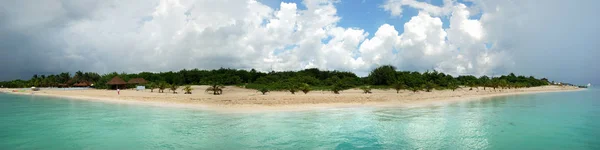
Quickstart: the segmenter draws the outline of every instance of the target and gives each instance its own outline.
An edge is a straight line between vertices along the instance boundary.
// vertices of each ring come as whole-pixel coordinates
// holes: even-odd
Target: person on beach
[[[117,92],[119,96],[120,94],[120,89],[117,89]]]

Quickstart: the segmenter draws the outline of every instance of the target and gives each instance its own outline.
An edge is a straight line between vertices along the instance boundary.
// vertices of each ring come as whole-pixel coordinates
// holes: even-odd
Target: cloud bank
[[[409,7],[419,11],[418,15],[412,17],[402,27],[383,23],[375,33],[369,33],[359,28],[342,27],[338,24],[342,18],[337,14],[336,5],[340,1],[318,0],[305,0],[301,3],[281,3],[279,9],[274,9],[254,0],[215,1],[211,0],[130,0],[123,1],[71,0],[9,0],[0,2],[0,67],[3,71],[0,79],[27,78],[34,73],[38,74],[80,70],[104,73],[109,72],[171,71],[186,68],[214,69],[222,67],[265,71],[296,70],[310,68],[351,71],[364,75],[376,66],[391,64],[403,70],[422,71],[433,69],[455,75],[490,75],[521,71],[532,75],[553,74],[552,67],[540,68],[549,64],[561,66],[550,59],[566,62],[579,60],[583,63],[568,63],[572,66],[593,62],[598,55],[598,44],[589,40],[598,38],[598,20],[586,20],[586,15],[599,14],[594,8],[588,8],[597,1],[581,1],[577,4],[561,5],[560,1],[549,1],[543,5],[532,1],[511,1],[479,0],[468,1],[470,5],[451,0],[444,0],[443,7],[413,0],[386,0],[380,6],[382,10],[389,12],[390,17],[403,16],[403,9]],[[557,67],[580,73],[598,74],[598,67],[594,66],[583,70]],[[558,8],[576,11],[556,13]],[[580,48],[573,53],[565,49],[571,47]],[[571,17],[565,19],[569,24],[553,17]],[[561,58],[567,55],[578,59]],[[448,23],[449,27],[444,29],[444,23]],[[403,34],[397,31],[403,27]],[[584,75],[580,78],[592,78]]]

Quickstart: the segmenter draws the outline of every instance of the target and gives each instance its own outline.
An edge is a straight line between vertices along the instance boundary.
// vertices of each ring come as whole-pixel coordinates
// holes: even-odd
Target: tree
[[[73,76],[74,82],[80,82],[84,81],[84,73],[80,71],[77,71],[74,76],[74,78]]]
[[[210,85],[211,86],[207,88],[206,91],[207,92],[212,92],[214,96],[215,95],[221,95],[223,92],[223,90],[221,89],[226,88],[224,86],[219,84],[215,82],[214,83]]]
[[[503,89],[505,89],[508,85],[508,81],[503,79],[502,78],[499,82],[499,86]]]
[[[398,94],[399,92],[399,91],[406,88],[406,84],[405,86],[404,82],[401,81],[397,81],[397,82],[393,84],[393,88],[397,91]]]
[[[409,87],[409,91],[410,90],[415,93],[423,89],[423,87],[421,86],[411,86],[413,87]]]
[[[458,84],[455,82],[449,82],[448,87],[450,89],[453,91],[454,91],[459,88]]]
[[[159,88],[159,93],[164,93],[164,89],[165,89],[170,86],[169,85],[169,84],[165,82],[160,82],[157,86],[158,90]]]
[[[186,85],[182,90],[186,92],[183,94],[192,94],[193,89],[190,85]]]
[[[375,69],[370,73],[368,77],[370,80],[372,85],[390,85],[394,83],[397,80],[396,75],[396,69],[394,66],[388,65],[383,65],[385,66],[381,66]]]
[[[173,84],[170,86],[170,90],[174,93],[172,94],[177,94],[176,90],[180,87],[175,84]]]
[[[472,87],[477,87],[477,85],[476,81],[470,81],[467,83],[470,88],[469,90],[472,90],[474,88]]]
[[[65,83],[69,81],[71,77],[70,76],[69,72],[64,72],[59,74],[59,78],[58,82],[61,83]]]
[[[413,72],[408,75],[407,76],[405,82],[406,80],[406,85],[408,86],[411,91],[416,92],[423,89],[424,87],[422,86],[426,83],[425,82],[422,77],[420,73],[418,72]]]
[[[264,87],[263,87],[258,90],[258,91],[262,93],[264,95],[266,95],[266,93],[270,92],[268,88]]]
[[[146,87],[151,90],[152,93],[155,88],[156,88],[156,84],[154,82],[150,82],[146,84]]]
[[[372,88],[369,86],[363,86],[359,88],[364,91],[362,92],[365,94],[371,94],[372,92],[371,93]]]
[[[258,89],[263,86],[267,87],[271,90],[289,90],[288,83],[304,83],[309,84],[311,88],[328,87],[332,88],[336,83],[342,89],[346,89],[358,87],[365,85],[378,85],[389,86],[393,88],[395,83],[400,82],[407,86],[403,89],[410,89],[417,90],[422,89],[427,82],[432,82],[440,89],[452,89],[450,83],[455,81],[458,86],[467,86],[476,87],[483,86],[485,91],[488,88],[496,88],[500,86],[500,80],[506,80],[505,88],[517,88],[541,86],[548,84],[548,78],[537,79],[532,76],[527,77],[522,75],[518,76],[513,73],[490,79],[488,76],[477,77],[470,75],[454,77],[435,71],[428,71],[423,73],[404,71],[396,71],[394,66],[386,65],[375,69],[366,77],[361,78],[350,72],[321,70],[313,68],[297,71],[287,71],[266,73],[253,70],[248,71],[235,69],[223,68],[212,70],[202,70],[196,69],[188,70],[184,69],[177,72],[172,71],[156,73],[149,72],[133,73],[119,73],[113,72],[101,75],[91,72],[85,72],[77,71],[73,79],[68,72],[52,75],[47,74],[43,75],[36,75],[28,80],[16,80],[0,82],[5,87],[19,88],[35,86],[40,87],[58,86],[60,84],[72,84],[83,81],[87,81],[93,83],[95,88],[102,89],[111,88],[106,83],[110,81],[113,77],[118,76],[125,80],[136,78],[143,78],[149,82],[158,83],[164,82],[169,84],[182,85],[198,84],[205,85],[211,85],[214,81],[224,85],[238,85],[242,83],[246,83],[246,88]],[[298,86],[296,91],[303,91],[301,84],[295,84]],[[156,83],[154,87],[159,87]]]
[[[491,81],[489,77],[487,76],[481,76],[479,79],[480,86],[483,86],[484,88],[485,91],[486,89],[486,87],[490,87]]]
[[[292,93],[293,94],[294,94],[298,91],[298,87],[297,84],[293,83],[290,83],[288,86],[288,91]]]
[[[311,90],[310,86],[308,84],[304,83],[300,86],[300,90],[305,94],[309,93]]]
[[[438,85],[435,84],[431,81],[428,82],[424,85],[425,87],[426,92],[432,92],[430,91]]]
[[[344,86],[340,83],[336,83],[336,85],[335,83],[331,89],[334,94],[339,94],[339,92],[345,90]]]

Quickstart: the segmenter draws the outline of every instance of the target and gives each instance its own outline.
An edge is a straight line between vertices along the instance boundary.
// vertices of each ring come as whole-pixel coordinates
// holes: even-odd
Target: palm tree
[[[406,85],[402,82],[399,81],[397,82],[394,84],[393,83],[393,87],[397,92],[398,94],[399,92],[399,91],[406,88]]]
[[[189,85],[185,86],[182,90],[186,92],[183,94],[192,94],[192,92],[190,92],[194,89]]]
[[[173,94],[177,94],[176,90],[180,87],[175,84],[173,84],[169,87],[172,92],[173,90]]]
[[[468,90],[473,90],[473,87],[476,87],[478,90],[476,82],[472,81],[468,83],[468,86],[471,88]]]
[[[502,88],[500,89],[504,89],[507,88],[508,84],[507,80],[502,79],[502,80],[499,81],[499,86]]]
[[[369,86],[363,86],[359,88],[364,91],[362,92],[365,94],[371,94],[372,92],[371,93],[372,88]]]
[[[308,84],[304,83],[300,88],[301,91],[305,94],[309,93],[311,90],[310,86]]]
[[[459,88],[456,82],[451,82],[448,84],[448,88],[452,90],[453,91],[454,91]]]
[[[159,93],[164,93],[164,88],[165,90],[168,86],[169,88],[169,84],[165,82],[162,82],[158,84],[157,88],[159,89]]]
[[[213,83],[210,87],[205,90],[207,92],[211,91],[212,93],[213,91],[213,95],[221,95],[223,91],[222,89],[225,88],[225,87],[219,84],[215,83]]]
[[[156,84],[152,82],[148,83],[146,86],[146,87],[151,90],[152,93],[154,88],[155,89],[156,88]]]

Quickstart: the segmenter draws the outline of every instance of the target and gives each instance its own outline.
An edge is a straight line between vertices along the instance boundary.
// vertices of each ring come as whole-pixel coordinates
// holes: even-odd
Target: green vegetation
[[[345,90],[345,89],[342,84],[335,84],[331,89],[334,94],[341,94],[338,92]]]
[[[169,84],[165,82],[160,82],[159,84],[158,82],[157,88],[159,89],[159,93],[164,93],[164,88],[165,90],[168,86],[169,88]]]
[[[454,91],[459,88],[458,83],[457,85],[456,81],[451,81],[450,83],[449,81],[448,88],[449,89],[451,90]]]
[[[362,92],[365,94],[371,94],[372,92],[371,93],[372,88],[369,86],[363,86],[359,88],[364,91]]]
[[[309,93],[311,90],[310,85],[309,85],[305,83],[304,83],[300,86],[300,90],[305,94]]]
[[[261,91],[288,91],[294,94],[299,91],[307,93],[313,90],[324,90],[336,93],[347,89],[368,86],[372,89],[394,89],[398,92],[403,89],[407,89],[413,92],[423,91],[430,91],[434,89],[442,90],[446,89],[453,90],[466,86],[475,89],[491,90],[519,88],[547,85],[548,79],[537,79],[533,77],[518,76],[512,73],[496,77],[481,76],[477,77],[469,75],[456,77],[435,71],[420,72],[398,71],[392,66],[387,65],[376,68],[366,77],[358,77],[355,73],[339,71],[323,71],[315,68],[296,71],[272,72],[259,72],[253,69],[249,71],[232,69],[200,70],[183,70],[176,72],[164,72],[156,73],[144,72],[131,74],[114,72],[102,75],[91,72],[84,73],[79,71],[72,76],[68,73],[62,73],[55,75],[34,75],[30,80],[17,80],[0,82],[0,86],[11,88],[22,88],[34,86],[39,87],[57,87],[61,85],[69,86],[81,82],[89,82],[99,89],[106,89],[111,88],[106,83],[116,75],[126,81],[135,78],[143,78],[149,82],[146,86],[153,92],[154,87],[162,93],[173,85],[212,85],[206,91],[216,95],[222,94],[224,85],[233,85]],[[136,85],[128,85],[130,89]]]
[[[192,94],[192,92],[190,92],[194,89],[190,86],[192,85],[186,85],[182,90],[186,92],[183,94]]]
[[[152,93],[154,89],[158,87],[157,86],[154,82],[150,82],[146,84],[146,88],[151,90]]]
[[[298,86],[295,84],[290,84],[288,87],[288,91],[292,93],[290,94],[295,94],[298,90]]]
[[[258,90],[258,91],[262,93],[264,95],[266,95],[266,93],[270,92],[268,88],[264,87],[263,87]]]
[[[399,92],[399,91],[406,88],[406,85],[401,81],[396,81],[392,86],[392,88],[396,90],[397,92],[398,94]]]
[[[430,82],[427,82],[424,86],[426,92],[431,92],[433,88],[434,89],[437,85],[432,82],[433,81],[428,81]]]
[[[172,94],[177,94],[177,92],[176,92],[179,87],[180,86],[178,86],[174,84],[172,84],[171,86],[170,84],[170,88],[169,86],[170,90],[174,93]]]
[[[221,95],[223,92],[223,90],[221,89],[226,88],[224,86],[217,83],[212,83],[214,84],[211,84],[209,88],[206,89],[206,92],[212,92],[214,96],[215,95]]]

